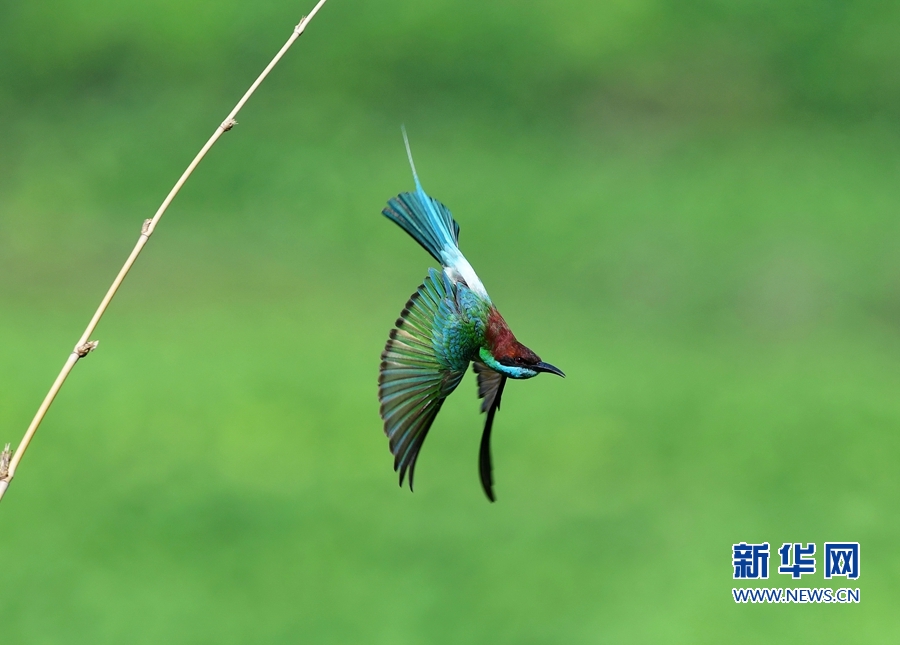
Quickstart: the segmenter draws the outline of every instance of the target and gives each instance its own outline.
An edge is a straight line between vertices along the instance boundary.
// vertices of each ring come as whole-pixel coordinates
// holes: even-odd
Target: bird
[[[395,323],[382,353],[378,380],[380,411],[401,488],[406,474],[412,492],[416,462],[425,439],[446,398],[455,390],[471,363],[476,374],[482,413],[486,414],[479,450],[479,477],[485,494],[490,502],[495,501],[490,444],[492,428],[507,379],[530,379],[543,372],[565,377],[561,369],[543,361],[535,352],[519,342],[492,301],[479,277],[459,248],[459,226],[445,205],[425,192],[417,174],[405,126],[402,133],[415,186],[415,191],[401,193],[389,200],[382,214],[402,228],[441,265],[441,272],[431,267],[423,282],[409,299]]]

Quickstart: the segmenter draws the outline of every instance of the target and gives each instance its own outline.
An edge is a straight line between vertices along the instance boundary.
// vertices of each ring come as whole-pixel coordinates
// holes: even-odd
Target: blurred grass
[[[896,251],[900,203],[896,7],[878,2],[810,3],[352,3],[332,1],[177,199],[97,333],[101,349],[78,367],[42,428],[2,509],[0,606],[6,639],[21,642],[268,642],[503,643],[892,642],[898,635],[897,485],[900,353],[900,271]],[[137,234],[190,158],[297,21],[301,9],[289,4],[75,3],[0,4],[0,252],[0,429],[15,442]],[[378,214],[386,198],[411,185],[397,126],[407,123],[424,184],[460,219],[463,248],[519,337],[570,376],[511,385],[496,430],[497,505],[484,502],[474,470],[481,422],[471,376],[445,407],[422,454],[415,495],[397,489],[376,409],[377,358],[392,321],[429,266],[427,256]],[[737,541],[845,540],[863,543],[863,602],[856,606],[735,606],[730,597],[730,545]]]

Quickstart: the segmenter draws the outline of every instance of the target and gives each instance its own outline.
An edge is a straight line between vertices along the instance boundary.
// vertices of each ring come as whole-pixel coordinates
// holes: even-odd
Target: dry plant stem
[[[145,220],[137,243],[109,289],[43,401],[14,454],[9,458],[8,448],[0,454],[0,500],[5,493],[27,448],[53,401],[77,362],[97,347],[98,341],[88,341],[90,337],[131,268],[152,234],[159,221],[184,184],[207,153],[223,133],[228,131],[236,124],[235,117],[262,82],[299,36],[327,0],[319,0],[311,12],[301,20],[288,40],[238,102],[230,113],[198,153],[165,198],[152,219]]]

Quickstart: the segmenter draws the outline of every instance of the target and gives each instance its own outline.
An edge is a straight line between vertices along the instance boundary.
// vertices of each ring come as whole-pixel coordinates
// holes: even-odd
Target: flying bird
[[[542,361],[538,355],[518,341],[493,303],[480,279],[459,248],[459,226],[445,205],[425,193],[418,178],[405,129],[403,136],[416,190],[402,193],[389,200],[383,214],[402,228],[441,264],[442,272],[430,268],[423,283],[411,297],[395,323],[381,357],[379,380],[380,411],[401,487],[406,473],[412,491],[416,461],[427,434],[445,400],[455,390],[471,363],[477,376],[481,411],[487,415],[480,445],[479,474],[484,491],[490,501],[494,501],[490,438],[493,423],[507,379],[529,379],[543,372],[565,376],[560,369]]]

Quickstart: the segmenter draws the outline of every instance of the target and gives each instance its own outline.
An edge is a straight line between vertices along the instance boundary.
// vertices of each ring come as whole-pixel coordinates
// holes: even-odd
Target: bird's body
[[[482,411],[488,414],[482,438],[479,463],[481,481],[488,498],[493,501],[490,448],[490,435],[494,417],[507,378],[526,379],[545,371],[563,376],[557,368],[542,362],[536,354],[518,342],[490,298],[484,286],[458,247],[459,227],[446,207],[425,193],[417,176],[407,140],[407,148],[416,186],[415,192],[403,193],[390,200],[382,213],[400,226],[442,264],[443,272],[430,269],[424,282],[412,296],[397,321],[383,352],[379,380],[379,396],[384,427],[402,484],[407,471],[412,489],[415,464],[424,439],[444,401],[457,386],[472,362],[477,374]]]

